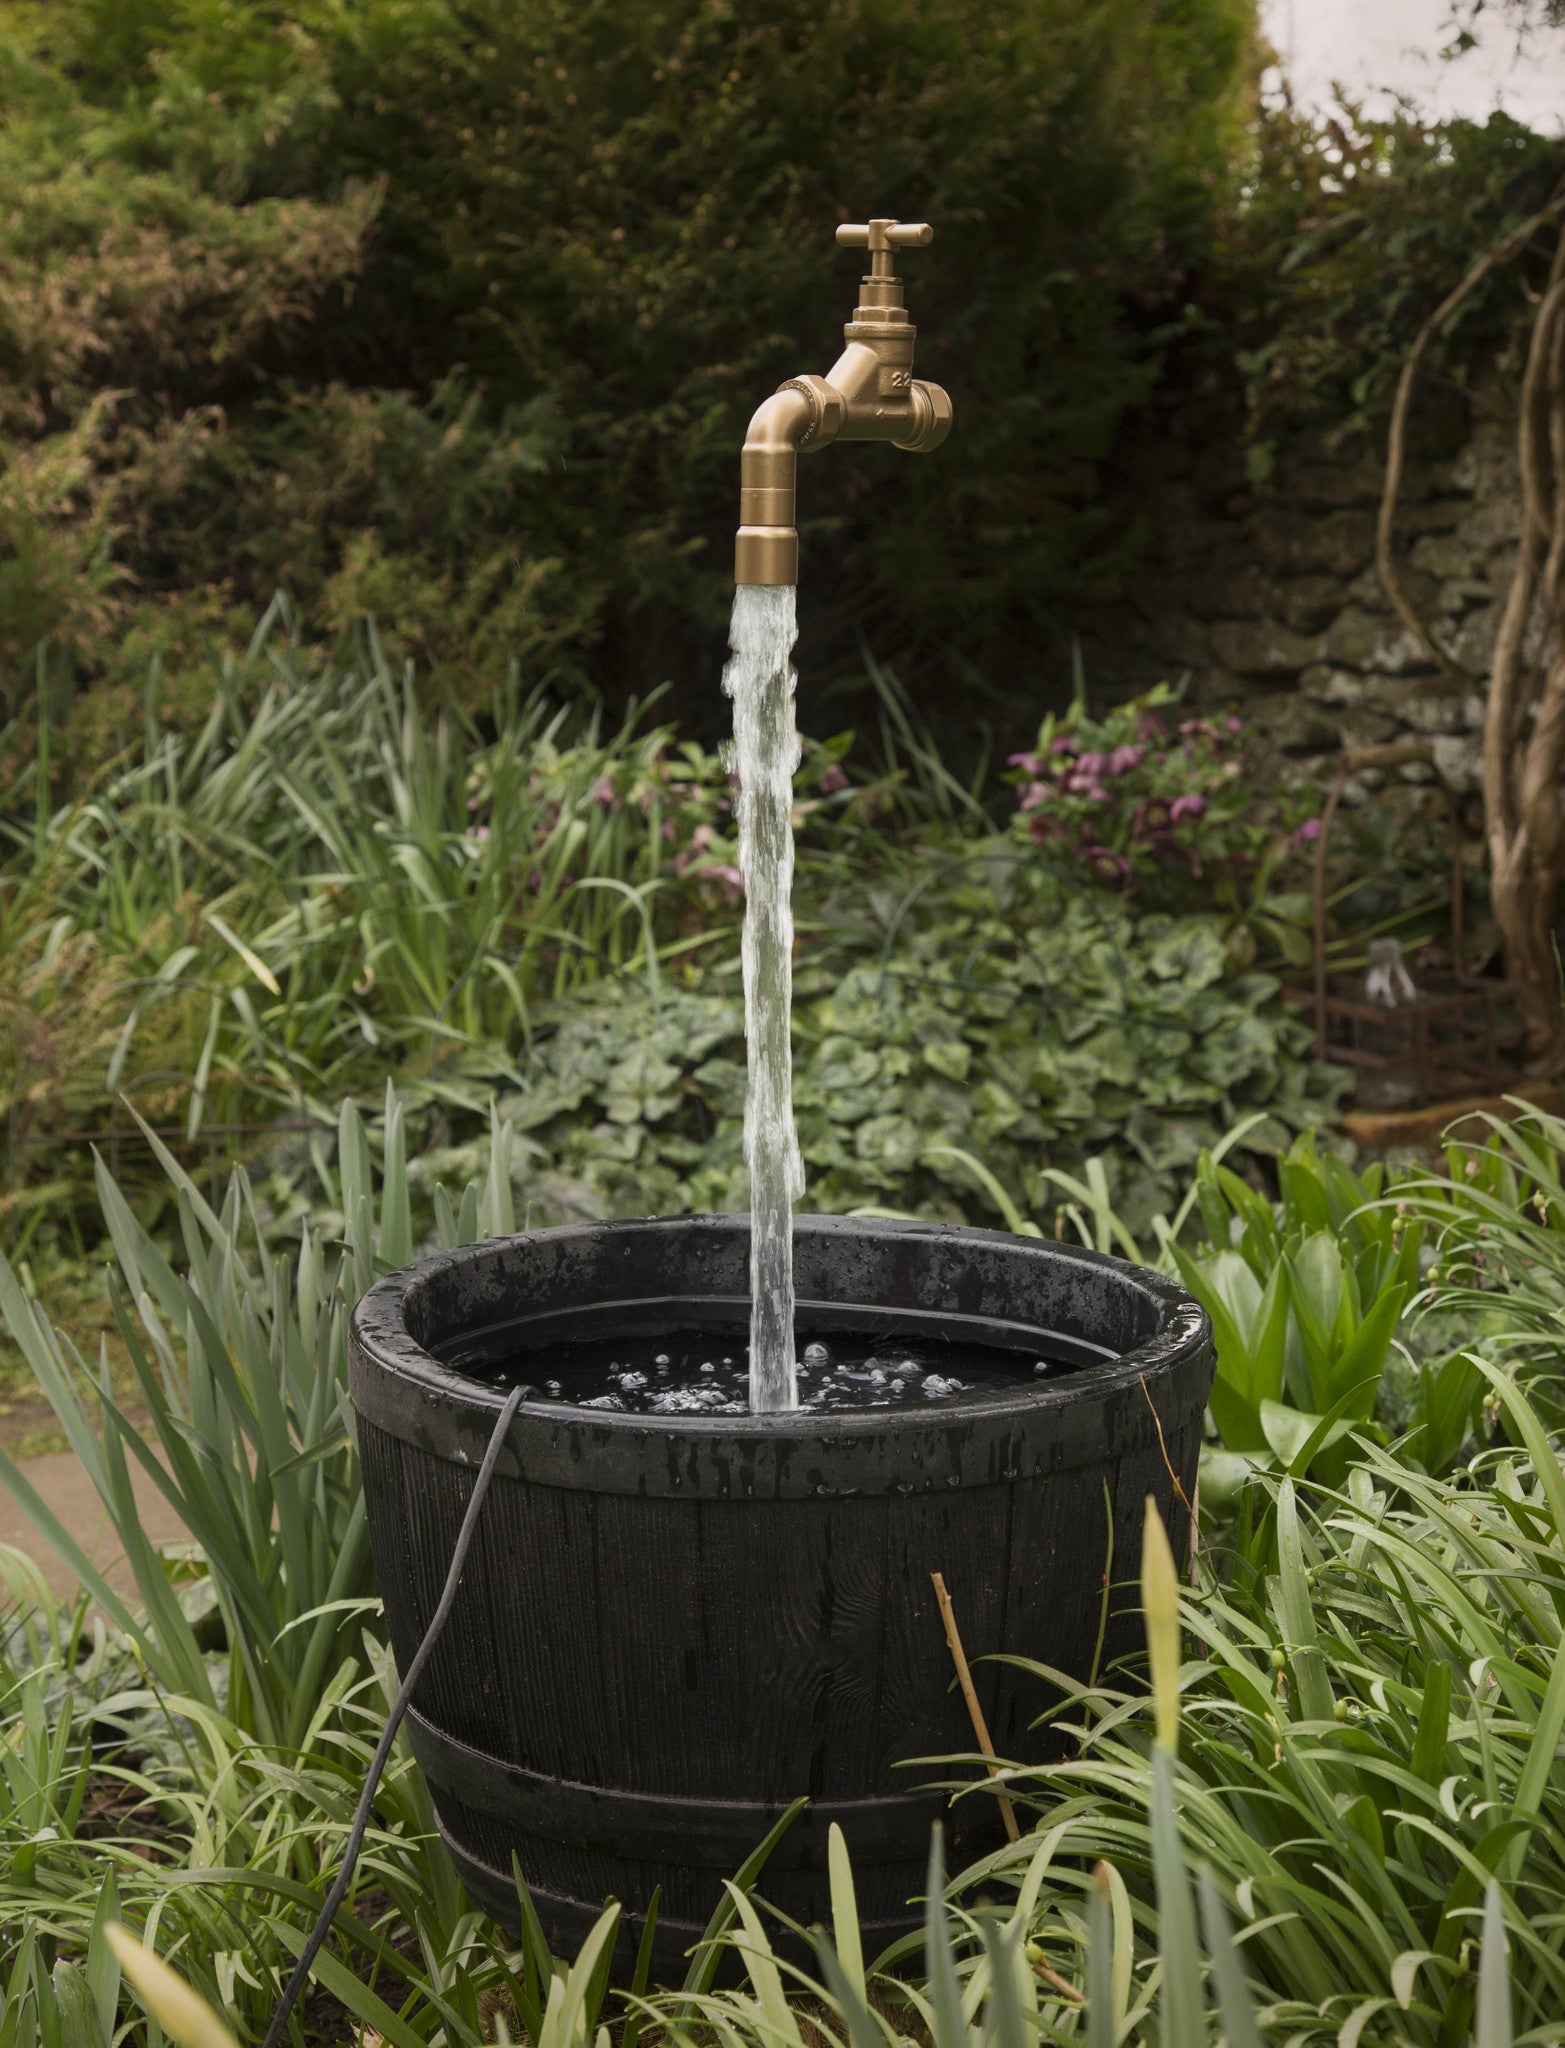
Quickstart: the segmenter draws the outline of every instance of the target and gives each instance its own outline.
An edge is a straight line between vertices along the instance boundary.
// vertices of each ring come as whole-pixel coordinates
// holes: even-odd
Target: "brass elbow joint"
[[[798,452],[826,444],[840,429],[844,408],[840,395],[823,378],[808,376],[790,380],[760,406],[751,420],[741,455],[740,524],[736,539],[735,584],[794,585],[798,576],[798,538],[795,526],[796,468]]]
[[[798,579],[798,543],[795,521],[796,458],[838,440],[881,440],[916,454],[931,451],[949,435],[953,415],[950,399],[941,387],[911,378],[915,329],[904,309],[902,283],[893,273],[896,248],[929,244],[932,228],[877,219],[866,226],[838,228],[839,244],[869,247],[872,269],[861,281],[859,305],[845,328],[845,351],[826,377],[807,375],[788,380],[752,417],[741,455],[741,504],[735,563],[736,584],[793,585]]]

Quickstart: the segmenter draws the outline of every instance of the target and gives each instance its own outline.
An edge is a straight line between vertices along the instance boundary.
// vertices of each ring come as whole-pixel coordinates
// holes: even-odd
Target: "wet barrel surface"
[[[998,1753],[1023,1761],[1046,1753],[1032,1724],[1052,1698],[1040,1680],[979,1658],[1005,1651],[1084,1677],[1135,1646],[1142,1504],[1152,1494],[1182,1551],[1188,1528],[1172,1475],[1191,1496],[1213,1359],[1209,1327],[1194,1301],[1162,1276],[1084,1251],[1024,1237],[922,1224],[801,1217],[795,1228],[800,1344],[814,1325],[1016,1354],[1017,1386],[915,1407],[779,1417],[622,1413],[525,1400],[502,1453],[451,1619],[422,1679],[408,1725],[454,1859],[476,1901],[515,1924],[514,1855],[557,1951],[571,1954],[610,1893],[625,1904],[622,1955],[659,1886],[658,1972],[675,1980],[730,1876],[795,1797],[811,1802],[772,1856],[759,1890],[805,1925],[827,1916],[826,1832],[840,1822],[852,1851],[868,1954],[916,1924],[931,1821],[946,1814],[954,1858],[998,1838],[994,1801],[978,1794],[948,1812],[939,1769],[905,1764],[973,1750],[929,1576],[944,1574]],[[748,1219],[724,1216],[563,1227],[434,1255],[375,1285],[355,1310],[350,1365],[375,1563],[397,1661],[406,1668],[437,1602],[466,1502],[504,1395],[483,1360],[537,1358],[590,1337],[699,1328],[742,1336],[747,1315]],[[1038,1381],[1033,1362],[1045,1351],[1073,1368]]]

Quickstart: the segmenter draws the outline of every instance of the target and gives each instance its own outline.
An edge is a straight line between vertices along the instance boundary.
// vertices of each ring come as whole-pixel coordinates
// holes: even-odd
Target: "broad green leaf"
[[[829,1830],[828,1847],[829,1876],[835,1949],[845,1978],[859,1999],[865,1996],[863,1958],[853,1874],[846,1842],[840,1827],[834,1822]]]

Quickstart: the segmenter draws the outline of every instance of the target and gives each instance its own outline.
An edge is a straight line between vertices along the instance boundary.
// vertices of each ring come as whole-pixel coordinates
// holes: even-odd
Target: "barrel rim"
[[[1015,1392],[941,1401],[937,1408],[788,1413],[747,1417],[626,1413],[523,1400],[511,1442],[553,1447],[541,1462],[552,1468],[635,1447],[639,1462],[674,1461],[687,1451],[702,1464],[728,1453],[741,1460],[811,1450],[824,1457],[884,1446],[895,1462],[921,1444],[951,1444],[957,1434],[990,1443],[1089,1403],[1116,1407],[1120,1441],[1160,1435],[1164,1426],[1152,1390],[1178,1398],[1188,1377],[1204,1406],[1211,1365],[1211,1326],[1205,1312],[1188,1292],[1162,1274],[1103,1253],[1016,1234],[920,1221],[804,1216],[796,1219],[796,1232],[822,1238],[875,1236],[935,1247],[977,1242],[1021,1263],[1035,1260],[1111,1276],[1152,1301],[1160,1320],[1153,1336],[1113,1361],[1093,1365],[1058,1381],[1019,1384]],[[352,1395],[361,1416],[402,1439],[467,1464],[500,1411],[505,1392],[444,1365],[413,1336],[408,1322],[422,1289],[465,1268],[482,1268],[508,1247],[547,1243],[564,1246],[621,1234],[749,1230],[749,1217],[744,1215],[631,1219],[529,1231],[430,1254],[380,1280],[358,1301],[350,1325]],[[585,1474],[556,1483],[588,1485]]]

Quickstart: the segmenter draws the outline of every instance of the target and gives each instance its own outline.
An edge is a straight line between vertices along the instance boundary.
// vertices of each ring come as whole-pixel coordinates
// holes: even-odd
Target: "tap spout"
[[[740,523],[736,539],[735,578],[736,584],[794,585],[798,576],[798,537],[795,525],[797,451],[810,436],[817,409],[809,393],[794,386],[786,386],[765,400],[752,417],[741,453]]]

